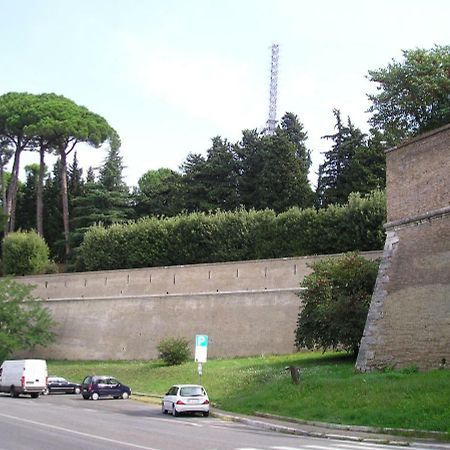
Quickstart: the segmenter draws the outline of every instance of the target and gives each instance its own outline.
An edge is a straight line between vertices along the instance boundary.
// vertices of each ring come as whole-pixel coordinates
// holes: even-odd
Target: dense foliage
[[[320,348],[324,350],[330,349],[343,349],[356,355],[363,332],[369,306],[378,270],[378,262],[367,260],[355,253],[349,253],[341,257],[335,258],[327,258],[316,262],[312,265],[313,273],[305,277],[301,285],[304,289],[300,295],[302,304],[297,323],[296,338],[296,344],[299,349],[304,348],[313,349]]]
[[[191,356],[191,353],[189,349],[189,341],[184,338],[169,337],[164,339],[158,344],[157,349],[159,353],[159,358],[163,360],[166,364],[170,366],[175,365],[179,365],[189,360]]]
[[[375,128],[382,131],[391,144],[396,144],[401,140],[450,123],[450,46],[436,46],[431,49],[415,49],[403,51],[403,60],[399,62],[394,60],[385,68],[369,71],[369,80],[377,83],[378,94],[368,96],[372,103],[368,111],[373,113],[370,122]]]
[[[106,227],[98,225],[88,231],[78,253],[78,270],[97,270],[227,261],[333,253],[355,250],[369,250],[382,249],[384,241],[385,201],[383,192],[377,191],[364,198],[357,194],[352,194],[347,205],[335,205],[319,210],[312,208],[303,209],[293,208],[278,215],[271,210],[255,211],[218,212],[214,214],[199,213],[185,214],[170,218],[150,218]]]
[[[48,310],[42,307],[39,301],[32,296],[31,293],[33,287],[28,285],[17,283],[8,278],[4,278],[0,280],[0,361],[4,360],[15,351],[32,349],[37,345],[47,345],[54,341],[54,334],[52,330],[54,322]]]
[[[16,232],[8,234],[4,239],[2,248],[3,256],[3,270],[4,274],[23,275],[38,274],[43,273],[50,267],[49,254],[49,249],[43,238],[39,236],[35,231],[28,232]]]

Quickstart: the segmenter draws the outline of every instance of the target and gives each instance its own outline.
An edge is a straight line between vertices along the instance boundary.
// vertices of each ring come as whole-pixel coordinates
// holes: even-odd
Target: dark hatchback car
[[[80,394],[81,390],[81,385],[77,383],[70,382],[64,378],[51,376],[52,377],[48,377],[47,386],[43,393],[45,395],[56,393],[71,394]]]
[[[113,377],[109,376],[86,376],[81,385],[82,389],[81,392],[84,399],[88,399],[97,400],[101,397],[109,397],[127,399],[131,394],[131,389],[127,386],[121,383]]]

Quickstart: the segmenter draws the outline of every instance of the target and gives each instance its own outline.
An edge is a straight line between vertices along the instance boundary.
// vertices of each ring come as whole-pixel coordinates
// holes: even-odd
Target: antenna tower
[[[276,123],[277,92],[278,76],[279,44],[273,44],[271,48],[271,61],[270,84],[269,109],[269,114],[268,119],[266,125],[266,135],[272,135],[275,133]]]

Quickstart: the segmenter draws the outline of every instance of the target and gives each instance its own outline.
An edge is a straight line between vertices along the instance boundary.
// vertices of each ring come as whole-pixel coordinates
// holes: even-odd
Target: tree
[[[233,147],[226,139],[222,139],[219,135],[212,139],[212,146],[207,152],[207,156],[203,177],[206,189],[206,200],[209,210],[216,210],[218,209],[226,211],[234,210],[239,207],[238,180],[238,169]]]
[[[184,208],[184,195],[182,174],[167,168],[161,168],[156,170],[150,170],[143,174],[138,181],[138,185],[133,194],[135,205],[135,211],[137,218],[145,216],[165,216],[170,217],[181,213]]]
[[[370,122],[374,128],[383,132],[392,146],[404,139],[449,123],[450,119],[450,46],[436,46],[430,50],[423,49],[403,50],[403,61],[398,62],[394,60],[385,68],[369,71],[368,79],[378,84],[377,89],[379,93],[367,96],[372,103],[368,111],[373,113]]]
[[[305,177],[307,177],[311,164],[311,152],[306,148],[307,133],[304,131],[303,126],[299,121],[298,117],[294,113],[287,112],[282,118],[278,132],[282,133],[288,137],[289,141],[295,145],[296,151],[295,149],[296,157],[301,161],[301,168]]]
[[[71,242],[75,247],[79,246],[87,229],[96,223],[101,223],[106,226],[127,220],[130,216],[130,199],[128,188],[124,182],[122,172],[123,168],[122,161],[118,148],[111,147],[100,171],[99,180],[86,182],[83,187],[78,196],[73,198],[73,206]]]
[[[346,126],[342,121],[340,111],[334,108],[333,113],[336,119],[335,129],[337,130],[335,134],[323,136],[323,138],[332,140],[334,144],[331,149],[325,153],[324,163],[319,166],[318,186],[316,192],[317,204],[320,208],[335,203],[343,204],[347,201],[349,194],[355,190],[355,184],[360,184],[358,180],[360,176],[357,171],[351,169],[354,161],[355,155],[364,151],[366,145],[365,136],[359,128],[355,127],[348,117]]]
[[[9,145],[8,141],[5,139],[0,140],[0,186],[1,196],[2,208],[5,208],[6,204],[6,190],[7,184],[6,179],[5,168],[9,162],[14,153],[13,149]]]
[[[14,150],[14,157],[11,178],[8,187],[4,209],[5,213],[8,217],[8,222],[6,231],[13,231],[15,226],[16,197],[17,191],[17,185],[19,177],[20,159],[22,152],[33,145],[34,134],[28,132],[28,127],[36,122],[37,118],[36,113],[37,96],[31,94],[11,92],[0,96],[0,137],[3,143]]]
[[[246,130],[240,143],[235,146],[236,157],[239,170],[239,191],[241,203],[248,209],[252,208],[259,209],[271,208],[278,212],[284,211],[293,206],[304,208],[312,205],[313,196],[308,180],[308,171],[311,163],[310,158],[310,153],[305,144],[307,137],[302,125],[293,113],[285,113],[274,135],[268,136],[259,136],[255,130]]]
[[[207,211],[211,209],[207,199],[208,194],[207,193],[208,189],[207,182],[205,178],[206,166],[206,159],[200,154],[189,153],[186,158],[185,162],[180,167],[183,177],[183,185],[185,192],[185,207],[188,212],[201,211]]]
[[[9,278],[4,278],[0,280],[0,361],[5,359],[11,355],[14,351],[32,349],[37,345],[45,346],[54,341],[55,336],[52,328],[55,324],[48,309],[43,308],[38,299],[34,298],[31,294],[32,286],[14,282]]]
[[[57,159],[51,171],[48,175],[45,180],[43,192],[44,216],[46,219],[44,231],[44,237],[50,248],[52,257],[57,259],[59,261],[63,261],[65,256],[64,245],[65,247],[62,213],[62,205],[60,189],[61,184],[60,179],[61,172],[59,159]]]
[[[46,113],[42,123],[36,124],[36,133],[48,143],[48,147],[54,150],[60,159],[60,178],[64,234],[65,242],[65,256],[68,257],[70,253],[69,234],[70,230],[69,221],[69,207],[67,181],[67,157],[74,149],[78,143],[85,143],[93,147],[98,148],[108,140],[112,149],[120,148],[120,139],[115,131],[103,117],[93,113],[86,108],[64,97],[53,94],[46,94],[42,107]]]
[[[312,264],[313,273],[305,277],[301,285],[305,290],[299,294],[302,301],[302,306],[298,317],[296,335],[296,345],[298,349],[305,348],[311,349],[320,348],[324,351],[330,348],[334,350],[343,349],[356,355],[359,347],[378,270],[378,262],[367,260],[355,253],[349,253],[341,257],[322,259]]]
[[[39,172],[39,164],[31,164],[26,166],[25,167],[26,179],[25,183],[18,183],[17,202],[16,222],[19,229],[26,230],[36,229],[36,204],[37,188]]]

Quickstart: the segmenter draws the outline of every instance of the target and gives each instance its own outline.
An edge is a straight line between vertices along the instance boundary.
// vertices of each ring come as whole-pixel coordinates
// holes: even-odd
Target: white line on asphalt
[[[144,450],[159,450],[152,447],[143,446],[129,443],[95,435],[87,433],[81,432],[66,428],[34,421],[18,417],[0,413],[0,416],[18,421],[40,426],[47,428],[74,434],[95,439],[116,444],[122,445],[128,447],[136,448]]]
[[[337,443],[336,442],[335,447],[344,449],[348,450],[355,449],[360,450],[383,449],[388,449],[386,450],[393,449],[397,449],[400,447],[398,446],[381,443],[379,444],[362,442],[357,444],[345,443]]]
[[[269,447],[272,448],[270,449],[279,450],[298,450],[299,448],[297,447],[293,448],[295,447],[278,446]],[[325,448],[324,446],[323,448]],[[327,448],[328,450],[328,447]]]
[[[196,427],[203,427],[203,424],[192,422],[185,420],[176,419],[172,419],[158,418],[153,417],[149,418],[153,421],[154,420],[167,422],[172,424],[177,423],[184,425],[190,425]]]

